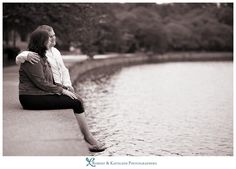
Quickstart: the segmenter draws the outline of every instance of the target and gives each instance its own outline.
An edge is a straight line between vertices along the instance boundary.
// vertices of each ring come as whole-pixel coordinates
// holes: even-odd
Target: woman
[[[30,35],[30,40],[28,46],[28,50],[34,52],[38,53],[40,57],[40,61],[36,64],[32,64],[28,62],[21,64],[19,72],[20,76],[19,85],[19,99],[21,104],[24,109],[37,110],[60,109],[73,109],[74,112],[82,133],[83,133],[85,141],[88,142],[89,150],[93,152],[98,152],[106,150],[103,146],[96,141],[90,132],[87,125],[84,113],[84,108],[82,102],[75,93],[65,89],[62,85],[57,85],[54,81],[52,71],[45,55],[48,48],[50,44],[49,39],[49,35],[47,31],[43,30],[36,30]]]

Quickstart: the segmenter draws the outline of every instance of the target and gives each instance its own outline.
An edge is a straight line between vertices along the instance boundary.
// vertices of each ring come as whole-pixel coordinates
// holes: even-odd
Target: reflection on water
[[[96,71],[95,75],[91,73],[85,78],[77,84],[77,90],[84,99],[86,108],[86,113],[89,125],[96,137],[107,144],[108,149],[95,155],[155,155],[159,156],[180,155],[233,155],[233,66],[232,62],[188,62],[183,63],[149,64],[115,69],[111,71],[109,69],[100,71]]]

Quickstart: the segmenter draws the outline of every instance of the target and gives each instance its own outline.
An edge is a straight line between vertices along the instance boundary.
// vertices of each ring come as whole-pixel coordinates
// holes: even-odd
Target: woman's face
[[[51,44],[50,40],[50,36],[47,41],[45,43],[46,48],[49,49]]]
[[[56,44],[56,38],[55,34],[53,30],[52,29],[49,33],[49,38],[47,47],[48,49],[55,46]]]

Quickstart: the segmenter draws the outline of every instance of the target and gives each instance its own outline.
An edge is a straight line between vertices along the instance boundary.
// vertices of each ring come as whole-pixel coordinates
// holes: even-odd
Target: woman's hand
[[[75,91],[73,87],[71,86],[65,86],[68,88],[66,89],[72,92],[75,93]]]
[[[76,96],[79,101],[84,105],[84,101],[83,101],[81,96],[76,93],[75,94]]]
[[[65,95],[66,95],[73,99],[77,99],[76,95],[70,91],[68,90],[63,89],[62,94]]]

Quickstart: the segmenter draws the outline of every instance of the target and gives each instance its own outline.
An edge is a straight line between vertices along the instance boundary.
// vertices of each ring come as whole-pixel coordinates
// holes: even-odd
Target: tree
[[[232,3],[221,3],[220,6],[215,3],[172,3],[159,5],[147,3],[128,4],[112,3],[108,4],[88,3],[3,3],[3,35],[4,41],[8,41],[9,36],[12,31],[20,34],[22,40],[26,40],[27,35],[39,25],[44,24],[51,25],[57,35],[58,43],[58,47],[68,49],[71,43],[82,49],[84,53],[92,56],[97,53],[114,52],[134,52],[140,48],[157,52],[162,52],[167,49],[174,50],[233,50],[233,10]]]

